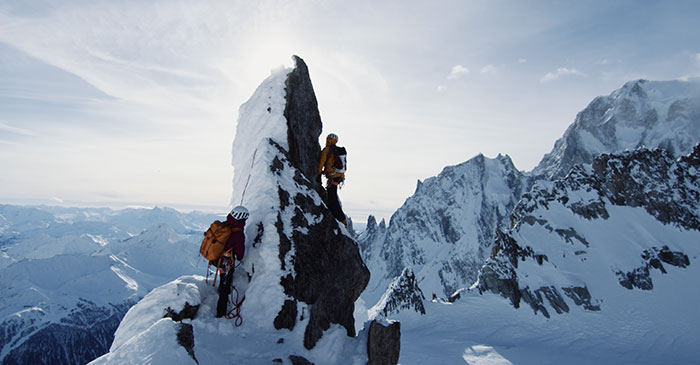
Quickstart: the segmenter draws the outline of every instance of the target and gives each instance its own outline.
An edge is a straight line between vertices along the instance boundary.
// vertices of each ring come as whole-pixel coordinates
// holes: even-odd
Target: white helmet
[[[336,141],[338,140],[338,136],[336,135],[337,134],[331,133],[327,136],[327,139],[334,139]]]
[[[230,214],[234,219],[239,220],[244,220],[248,218],[249,216],[249,211],[243,206],[236,206],[231,210]]]

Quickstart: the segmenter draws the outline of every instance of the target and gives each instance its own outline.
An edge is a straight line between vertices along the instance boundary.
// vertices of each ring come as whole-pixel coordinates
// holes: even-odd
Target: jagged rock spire
[[[322,123],[317,102],[306,63],[299,56],[293,55],[296,66],[293,71],[289,73],[285,84],[286,94],[286,106],[284,112],[288,127],[288,137],[290,162],[298,169],[314,184],[318,183],[315,175],[321,151],[318,140],[322,130]]]
[[[346,328],[348,336],[355,336],[353,311],[355,302],[369,281],[369,271],[361,259],[357,243],[345,234],[319,196],[320,182],[315,178],[316,169],[321,150],[318,141],[322,126],[315,96],[306,64],[299,56],[294,56],[296,67],[288,76],[285,82],[286,98],[285,118],[287,118],[289,151],[273,143],[279,152],[269,169],[281,179],[292,169],[297,192],[290,191],[280,183],[278,187],[280,210],[276,226],[280,239],[280,262],[285,274],[280,279],[285,293],[288,297],[274,321],[275,327],[293,329],[298,319],[299,302],[310,305],[309,318],[304,337],[304,347],[311,349],[333,322]]]

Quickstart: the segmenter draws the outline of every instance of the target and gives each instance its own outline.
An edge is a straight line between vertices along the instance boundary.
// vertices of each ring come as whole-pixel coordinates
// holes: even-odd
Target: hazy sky
[[[324,135],[335,131],[348,151],[349,168],[346,186],[339,192],[346,211],[357,221],[364,221],[368,213],[387,218],[414,192],[416,181],[438,174],[444,166],[463,162],[480,153],[490,157],[507,153],[519,169],[529,172],[594,96],[609,94],[627,81],[640,78],[659,80],[700,76],[700,1],[280,1],[136,0],[2,0],[0,6],[0,203],[87,206],[161,206],[223,212],[228,208],[232,186],[231,148],[239,106],[246,101],[264,78],[281,65],[292,66],[291,54],[298,54],[308,63],[324,124]]]

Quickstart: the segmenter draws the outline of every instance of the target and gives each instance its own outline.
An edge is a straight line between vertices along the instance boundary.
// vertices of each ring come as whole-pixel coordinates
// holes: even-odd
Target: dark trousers
[[[332,184],[330,180],[327,187],[327,206],[337,221],[345,222],[346,218],[341,206],[338,196],[338,187],[336,184]],[[343,180],[337,178],[332,180],[338,183]]]
[[[217,304],[217,310],[216,317],[223,317],[227,313],[228,305],[228,297],[231,291],[231,285],[234,271],[232,266],[225,265],[222,262],[222,267],[226,269],[225,273],[221,274],[221,278],[218,290],[219,296]]]

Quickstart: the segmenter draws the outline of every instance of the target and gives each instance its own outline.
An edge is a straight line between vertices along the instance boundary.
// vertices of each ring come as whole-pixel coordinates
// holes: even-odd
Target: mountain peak
[[[676,156],[687,154],[700,139],[700,80],[684,80],[658,81],[636,80],[628,82],[608,96],[597,97],[582,111],[578,113],[574,122],[566,131],[561,139],[556,142],[552,151],[544,156],[541,162],[532,171],[532,175],[550,178],[561,178],[576,164],[590,164],[595,156],[604,153],[612,153],[644,147],[651,148],[664,148]]]

